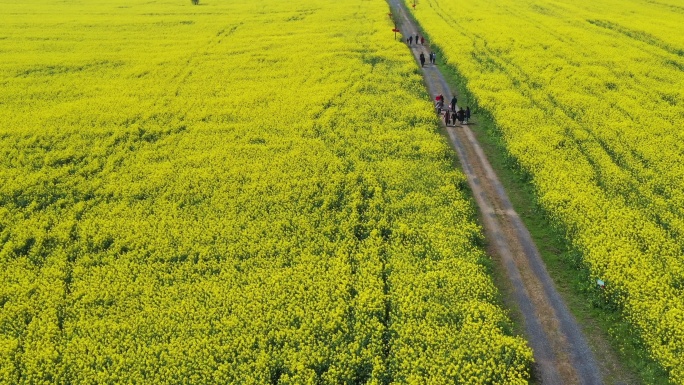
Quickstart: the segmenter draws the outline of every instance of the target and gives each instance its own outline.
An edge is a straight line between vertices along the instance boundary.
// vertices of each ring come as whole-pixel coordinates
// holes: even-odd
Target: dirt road
[[[504,267],[513,291],[513,296],[522,315],[527,339],[534,352],[536,375],[544,385],[603,384],[597,362],[578,325],[555,288],[531,236],[513,207],[505,191],[470,128],[466,125],[456,125],[456,127],[446,127],[450,139],[458,155],[482,216],[488,242]],[[427,47],[414,43],[410,48],[417,61],[422,52],[426,57],[426,64],[423,68],[426,85],[433,98],[440,93],[445,97],[445,106],[449,103],[453,94],[437,66],[429,64]],[[398,26],[404,36],[416,36],[418,29],[408,14],[402,0],[388,0]]]

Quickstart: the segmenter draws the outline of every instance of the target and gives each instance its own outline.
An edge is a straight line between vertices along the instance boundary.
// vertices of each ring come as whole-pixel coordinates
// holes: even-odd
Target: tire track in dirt
[[[457,153],[480,211],[487,237],[502,265],[511,284],[514,299],[522,315],[527,339],[534,352],[536,376],[545,384],[584,384],[599,385],[603,383],[596,359],[579,327],[555,288],[529,232],[514,209],[504,189],[470,128],[465,125],[446,128],[449,138]],[[453,95],[439,69],[431,64],[422,68],[427,87],[431,95],[442,94],[448,102]],[[409,18],[403,0],[387,0],[404,36],[417,35],[419,30],[413,21]],[[426,47],[416,44],[410,47],[416,61],[421,52],[427,56],[428,52]]]

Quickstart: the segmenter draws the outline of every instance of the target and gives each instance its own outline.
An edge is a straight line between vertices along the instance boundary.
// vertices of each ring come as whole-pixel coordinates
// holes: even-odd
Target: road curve
[[[527,339],[534,353],[536,375],[544,385],[567,385],[571,384],[602,385],[603,381],[596,359],[577,323],[555,288],[529,232],[514,209],[504,189],[470,128],[466,124],[446,128],[451,142],[456,150],[481,214],[488,242],[494,249],[504,268],[513,289],[513,296],[522,315]],[[441,93],[448,103],[453,94],[437,66],[427,64],[422,70],[428,90],[433,97]],[[387,0],[403,36],[416,36],[420,30],[409,16],[403,0]],[[424,53],[427,59],[429,51],[425,46],[414,44],[410,48],[417,62],[420,53]]]

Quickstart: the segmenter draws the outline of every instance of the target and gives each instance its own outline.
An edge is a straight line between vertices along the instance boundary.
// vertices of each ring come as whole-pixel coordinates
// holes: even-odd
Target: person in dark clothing
[[[412,45],[413,37],[414,36],[410,36],[408,39],[408,44],[411,45]]]
[[[416,45],[417,44],[419,43],[419,35],[416,35],[415,38]]]
[[[471,113],[469,106],[466,108],[465,115],[465,119],[466,125],[470,119]]]
[[[429,57],[430,63],[433,63],[433,54],[434,53],[430,52]]]
[[[456,112],[458,119],[459,123],[463,124],[465,119],[465,112],[461,107],[457,113]]]
[[[421,53],[420,56],[421,67],[424,67],[425,60],[425,56],[424,53]]]
[[[449,126],[451,122],[451,116],[449,111],[447,109],[444,114],[444,118],[445,126]]]
[[[421,42],[421,45],[424,45],[424,37],[421,37],[421,41],[420,39]]]
[[[456,96],[454,96],[451,101],[451,104],[450,104],[452,112],[456,112],[457,103],[457,99]]]

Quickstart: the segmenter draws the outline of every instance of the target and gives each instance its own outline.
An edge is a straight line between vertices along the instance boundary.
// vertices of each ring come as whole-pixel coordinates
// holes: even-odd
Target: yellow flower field
[[[61,2],[38,0],[26,3],[4,2],[0,8],[0,229],[0,384],[439,384],[526,384],[533,355],[523,339],[507,334],[509,320],[496,301],[497,292],[487,272],[471,205],[464,193],[465,177],[453,168],[451,152],[441,136],[417,67],[404,45],[393,39],[387,5],[383,0],[204,1],[193,7],[190,0]]]
[[[414,13],[434,42],[443,48],[447,61],[463,75],[465,87],[475,95],[479,107],[492,113],[510,152],[523,170],[530,174],[541,203],[553,220],[563,227],[595,277],[607,281],[607,293],[622,309],[657,361],[669,371],[671,382],[684,385],[684,176],[684,33],[684,7],[677,1],[612,0],[561,2],[546,0],[480,0],[461,2],[450,0],[421,0]]]

